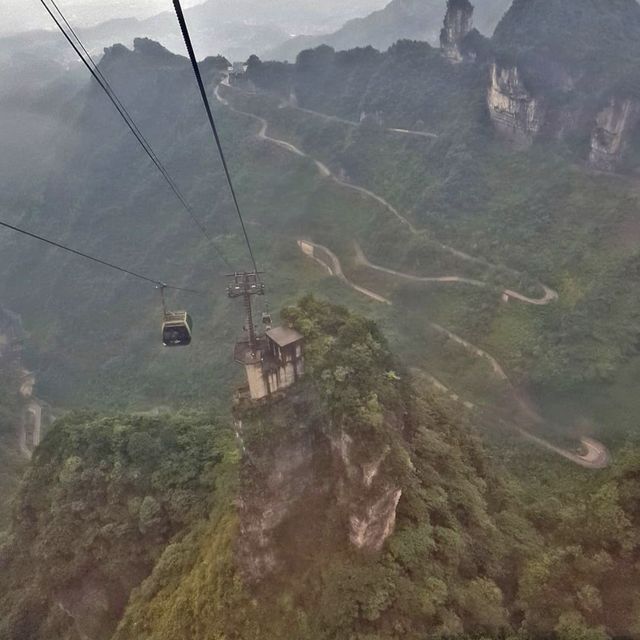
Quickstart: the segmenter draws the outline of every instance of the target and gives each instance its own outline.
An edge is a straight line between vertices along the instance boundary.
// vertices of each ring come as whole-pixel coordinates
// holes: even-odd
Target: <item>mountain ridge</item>
[[[427,2],[415,0],[392,0],[386,7],[365,17],[352,20],[334,33],[316,36],[302,36],[291,40],[278,47],[265,51],[262,55],[265,59],[286,60],[293,62],[301,51],[323,45],[331,46],[336,49],[348,49],[371,46],[382,51],[387,49],[396,42],[403,39],[436,42],[441,29],[444,12],[443,3],[438,0]],[[501,14],[508,6],[508,0],[494,0],[489,7],[483,7],[478,25],[481,31],[491,32]]]

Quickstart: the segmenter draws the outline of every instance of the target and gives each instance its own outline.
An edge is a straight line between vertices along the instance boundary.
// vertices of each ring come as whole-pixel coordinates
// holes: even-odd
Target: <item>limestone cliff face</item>
[[[378,552],[395,529],[396,511],[403,490],[392,481],[387,465],[389,449],[357,443],[345,430],[335,430],[330,423],[308,418],[314,411],[305,403],[298,403],[293,416],[289,409],[300,400],[290,396],[278,405],[265,409],[266,416],[258,422],[254,418],[237,423],[239,436],[243,442],[244,459],[241,488],[236,504],[240,522],[240,534],[235,548],[238,564],[245,578],[255,584],[271,574],[295,570],[301,558],[310,557],[324,547],[329,554],[337,548],[352,546],[364,552]],[[258,432],[267,429],[277,431],[272,437]]]
[[[18,399],[18,417],[16,426],[17,448],[24,457],[30,458],[42,439],[43,431],[52,422],[49,408],[33,394],[36,381],[35,374],[25,369],[23,361],[23,349],[24,333],[21,320],[19,316],[6,309],[0,308],[0,368],[6,377],[5,384]]]
[[[281,548],[277,540],[279,531],[284,527],[300,530],[300,546],[304,547],[304,528],[310,524],[305,511],[309,505],[327,504],[328,484],[319,475],[319,468],[323,467],[322,458],[327,455],[327,449],[312,431],[300,424],[300,430],[284,439],[278,439],[276,443],[256,442],[243,445],[244,458],[240,493],[236,503],[240,521],[240,533],[237,544],[237,554],[239,566],[247,579],[253,583],[284,566],[288,549]],[[244,443],[245,423],[237,421],[238,435]]]
[[[463,61],[464,57],[461,51],[461,44],[464,39],[471,31],[473,27],[473,16],[474,6],[467,0],[448,0],[444,26],[441,32],[440,39],[441,48],[444,56],[453,62],[458,63]]]
[[[490,84],[487,96],[487,102],[491,119],[496,129],[515,142],[524,143],[529,143],[539,134],[543,126],[545,118],[545,108],[541,100],[535,97],[528,91],[523,82],[517,66],[502,66],[494,62],[491,68],[491,75]]]
[[[337,454],[335,467],[337,474],[337,501],[344,511],[348,525],[348,535],[350,543],[360,549],[379,551],[388,537],[393,533],[396,517],[396,509],[403,491],[381,473],[388,451],[377,452],[373,451],[369,455],[359,456],[355,453],[353,438],[343,432],[339,438],[331,440],[333,451]]]
[[[591,149],[589,157],[589,164],[594,168],[605,171],[614,171],[618,166],[621,160],[630,135],[640,120],[640,102],[630,99],[611,98],[609,105],[598,113],[595,126],[591,136]]]

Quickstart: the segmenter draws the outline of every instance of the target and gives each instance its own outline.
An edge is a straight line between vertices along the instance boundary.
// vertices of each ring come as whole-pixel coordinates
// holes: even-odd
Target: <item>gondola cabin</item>
[[[178,311],[176,312],[166,312],[164,316],[164,320],[162,328],[162,339],[164,347],[179,347],[191,345],[193,324],[191,317],[186,311]]]

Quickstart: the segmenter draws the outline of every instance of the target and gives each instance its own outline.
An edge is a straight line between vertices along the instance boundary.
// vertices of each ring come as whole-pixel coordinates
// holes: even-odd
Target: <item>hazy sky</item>
[[[143,18],[172,8],[172,0],[57,0],[57,4],[65,9],[66,16],[79,25],[89,25],[101,22],[116,17],[134,17]],[[39,28],[50,28],[50,20],[39,0],[0,0],[0,8],[2,12],[2,21],[0,21],[0,32],[18,31]],[[193,6],[203,0],[183,0],[183,6]]]
[[[347,19],[365,15],[384,6],[390,0],[253,0],[260,9],[259,13],[263,23],[265,18],[265,9],[272,5],[276,10],[273,16],[287,15],[287,6],[295,12],[296,4],[300,9],[299,14],[305,28],[304,33],[312,33],[319,29],[323,31],[332,31],[342,25]],[[76,26],[89,26],[115,18],[144,18],[166,11],[173,11],[172,0],[56,0],[69,20]],[[0,8],[2,15],[0,22],[0,33],[7,33],[37,29],[52,29],[52,23],[44,8],[39,0],[0,0]],[[225,9],[227,15],[234,7],[234,0],[218,0]],[[206,0],[182,0],[183,6],[189,7],[201,4]]]

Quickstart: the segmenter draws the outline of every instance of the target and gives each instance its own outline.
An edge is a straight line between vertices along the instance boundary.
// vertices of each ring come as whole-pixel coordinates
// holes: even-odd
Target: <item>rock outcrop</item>
[[[591,139],[591,148],[589,158],[589,165],[599,170],[612,172],[617,169],[622,159],[631,134],[640,121],[640,105],[637,101],[630,99],[611,98],[609,105],[598,113],[596,120],[596,125],[592,132]]]
[[[290,530],[308,526],[306,507],[311,504],[325,503],[327,498],[327,488],[317,472],[323,456],[327,454],[327,449],[312,431],[300,423],[294,433],[273,445],[265,446],[265,442],[243,445],[244,459],[241,491],[236,503],[240,521],[240,533],[237,545],[237,555],[240,567],[245,577],[251,582],[256,582],[286,564],[287,549],[280,549],[277,540],[279,528],[286,527]],[[243,438],[243,424],[238,422],[238,434]],[[302,531],[297,538],[304,547],[304,535]]]
[[[287,399],[266,408],[259,424],[252,418],[245,424],[238,423],[238,435],[243,439],[244,467],[242,487],[236,505],[240,521],[240,533],[236,547],[238,562],[245,578],[254,583],[261,581],[270,574],[290,570],[301,557],[307,556],[319,545],[332,549],[351,545],[364,552],[378,552],[395,529],[397,507],[403,491],[391,480],[386,465],[390,450],[362,447],[345,431],[333,436],[331,425],[309,421],[306,417],[313,408],[291,394]],[[259,430],[274,429],[280,436],[271,444],[261,437],[255,440]],[[286,407],[297,404],[295,419]],[[309,537],[309,526],[315,527],[314,535]],[[285,531],[287,542],[285,547],[281,542]],[[296,428],[290,429],[292,418]]]
[[[17,448],[24,457],[30,458],[42,439],[43,431],[52,421],[48,407],[34,395],[34,389],[36,382],[35,374],[25,369],[23,362],[23,348],[24,334],[20,317],[10,311],[0,308],[0,369],[5,376],[5,384],[18,399],[18,411],[16,428]]]
[[[440,39],[440,43],[442,52],[445,57],[453,62],[458,63],[464,61],[464,56],[461,49],[461,45],[464,39],[471,31],[473,27],[473,16],[474,6],[467,0],[448,0],[444,26],[441,32]]]
[[[502,66],[495,61],[491,68],[491,75],[490,84],[487,96],[487,103],[491,119],[498,131],[517,143],[530,143],[540,132],[543,126],[545,117],[545,108],[541,100],[533,96],[526,87],[521,77],[518,67],[514,65]]]
[[[403,491],[388,480],[380,473],[389,451],[384,451],[376,456],[375,451],[361,459],[355,454],[353,439],[343,432],[338,440],[332,440],[332,447],[337,456],[338,465],[336,469],[338,478],[337,491],[338,503],[342,506],[348,526],[348,535],[350,543],[359,549],[370,551],[379,551],[388,537],[393,533],[396,519],[396,509]]]

